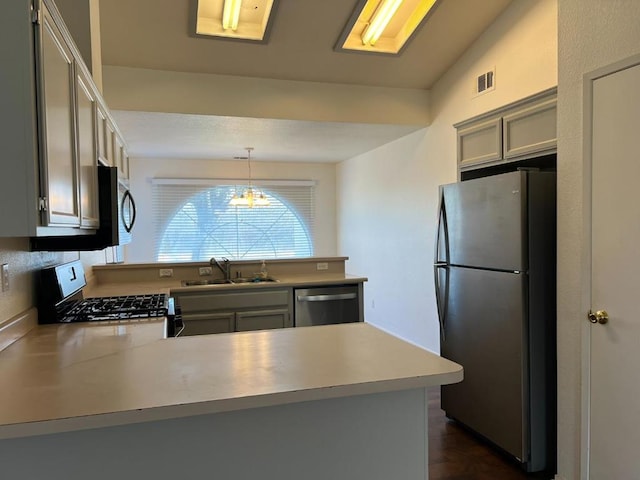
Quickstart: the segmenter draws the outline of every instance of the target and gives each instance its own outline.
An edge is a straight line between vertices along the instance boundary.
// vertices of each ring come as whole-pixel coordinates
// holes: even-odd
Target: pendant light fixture
[[[235,192],[229,203],[232,206],[242,206],[252,208],[255,206],[269,206],[270,203],[266,196],[261,191],[254,191],[252,184],[251,167],[251,152],[255,149],[252,147],[246,147],[247,153],[247,157],[234,157],[234,159],[246,159],[248,163],[248,171],[249,173],[248,186],[239,197]]]

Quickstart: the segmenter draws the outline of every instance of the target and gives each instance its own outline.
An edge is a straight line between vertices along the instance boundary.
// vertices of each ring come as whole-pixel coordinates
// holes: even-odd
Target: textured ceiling
[[[406,88],[429,89],[508,5],[511,0],[441,0],[436,9],[399,56],[334,51],[334,47],[358,0],[279,0],[268,43],[260,44],[214,38],[192,36],[191,13],[196,0],[100,0],[103,64],[173,71],[210,73],[251,77]],[[247,146],[247,137],[253,144],[263,140],[264,157],[290,159],[302,155],[298,160],[337,161],[382,144],[375,139],[389,141],[409,133],[406,127],[395,128],[371,125],[322,125],[312,122],[283,122],[225,117],[205,119],[189,115],[159,116],[140,113],[118,112],[117,118],[133,156],[153,156],[163,152],[180,157],[200,156],[209,152],[206,158],[223,158],[229,153],[209,140],[214,137],[203,125],[215,124],[226,136],[221,139],[223,144],[232,144],[236,152]],[[242,8],[251,8],[251,0],[245,0]],[[328,141],[330,132],[340,141]]]
[[[373,125],[353,123],[317,122],[178,114],[118,111],[114,111],[114,116],[119,127],[126,135],[130,155],[158,158],[183,158],[229,160],[235,156],[242,155],[244,147],[255,147],[253,156],[256,161],[337,162],[345,160],[378,147],[417,130],[419,127],[395,125]]]

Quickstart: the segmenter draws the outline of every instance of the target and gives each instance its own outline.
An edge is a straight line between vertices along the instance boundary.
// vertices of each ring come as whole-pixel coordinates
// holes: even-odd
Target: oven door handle
[[[345,300],[354,299],[357,297],[356,293],[346,293],[344,294],[337,294],[329,295],[325,294],[321,295],[298,295],[297,298],[298,301],[307,301],[311,302],[326,301]]]

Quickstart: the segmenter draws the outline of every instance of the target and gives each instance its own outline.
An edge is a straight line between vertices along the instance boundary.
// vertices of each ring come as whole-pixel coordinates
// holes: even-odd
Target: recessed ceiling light
[[[195,33],[199,35],[216,36],[237,39],[265,42],[270,24],[271,14],[278,0],[197,0],[196,23]]]
[[[440,0],[360,0],[336,46],[336,50],[352,50],[377,53],[398,54],[415,31],[424,21]]]

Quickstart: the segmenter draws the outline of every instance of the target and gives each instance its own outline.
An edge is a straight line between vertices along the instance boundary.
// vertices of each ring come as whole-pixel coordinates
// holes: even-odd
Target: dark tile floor
[[[536,479],[540,480],[554,478],[549,474],[527,474],[512,460],[498,452],[451,420],[447,419],[444,413],[440,408],[440,388],[429,389],[429,476],[430,480],[511,480]]]

